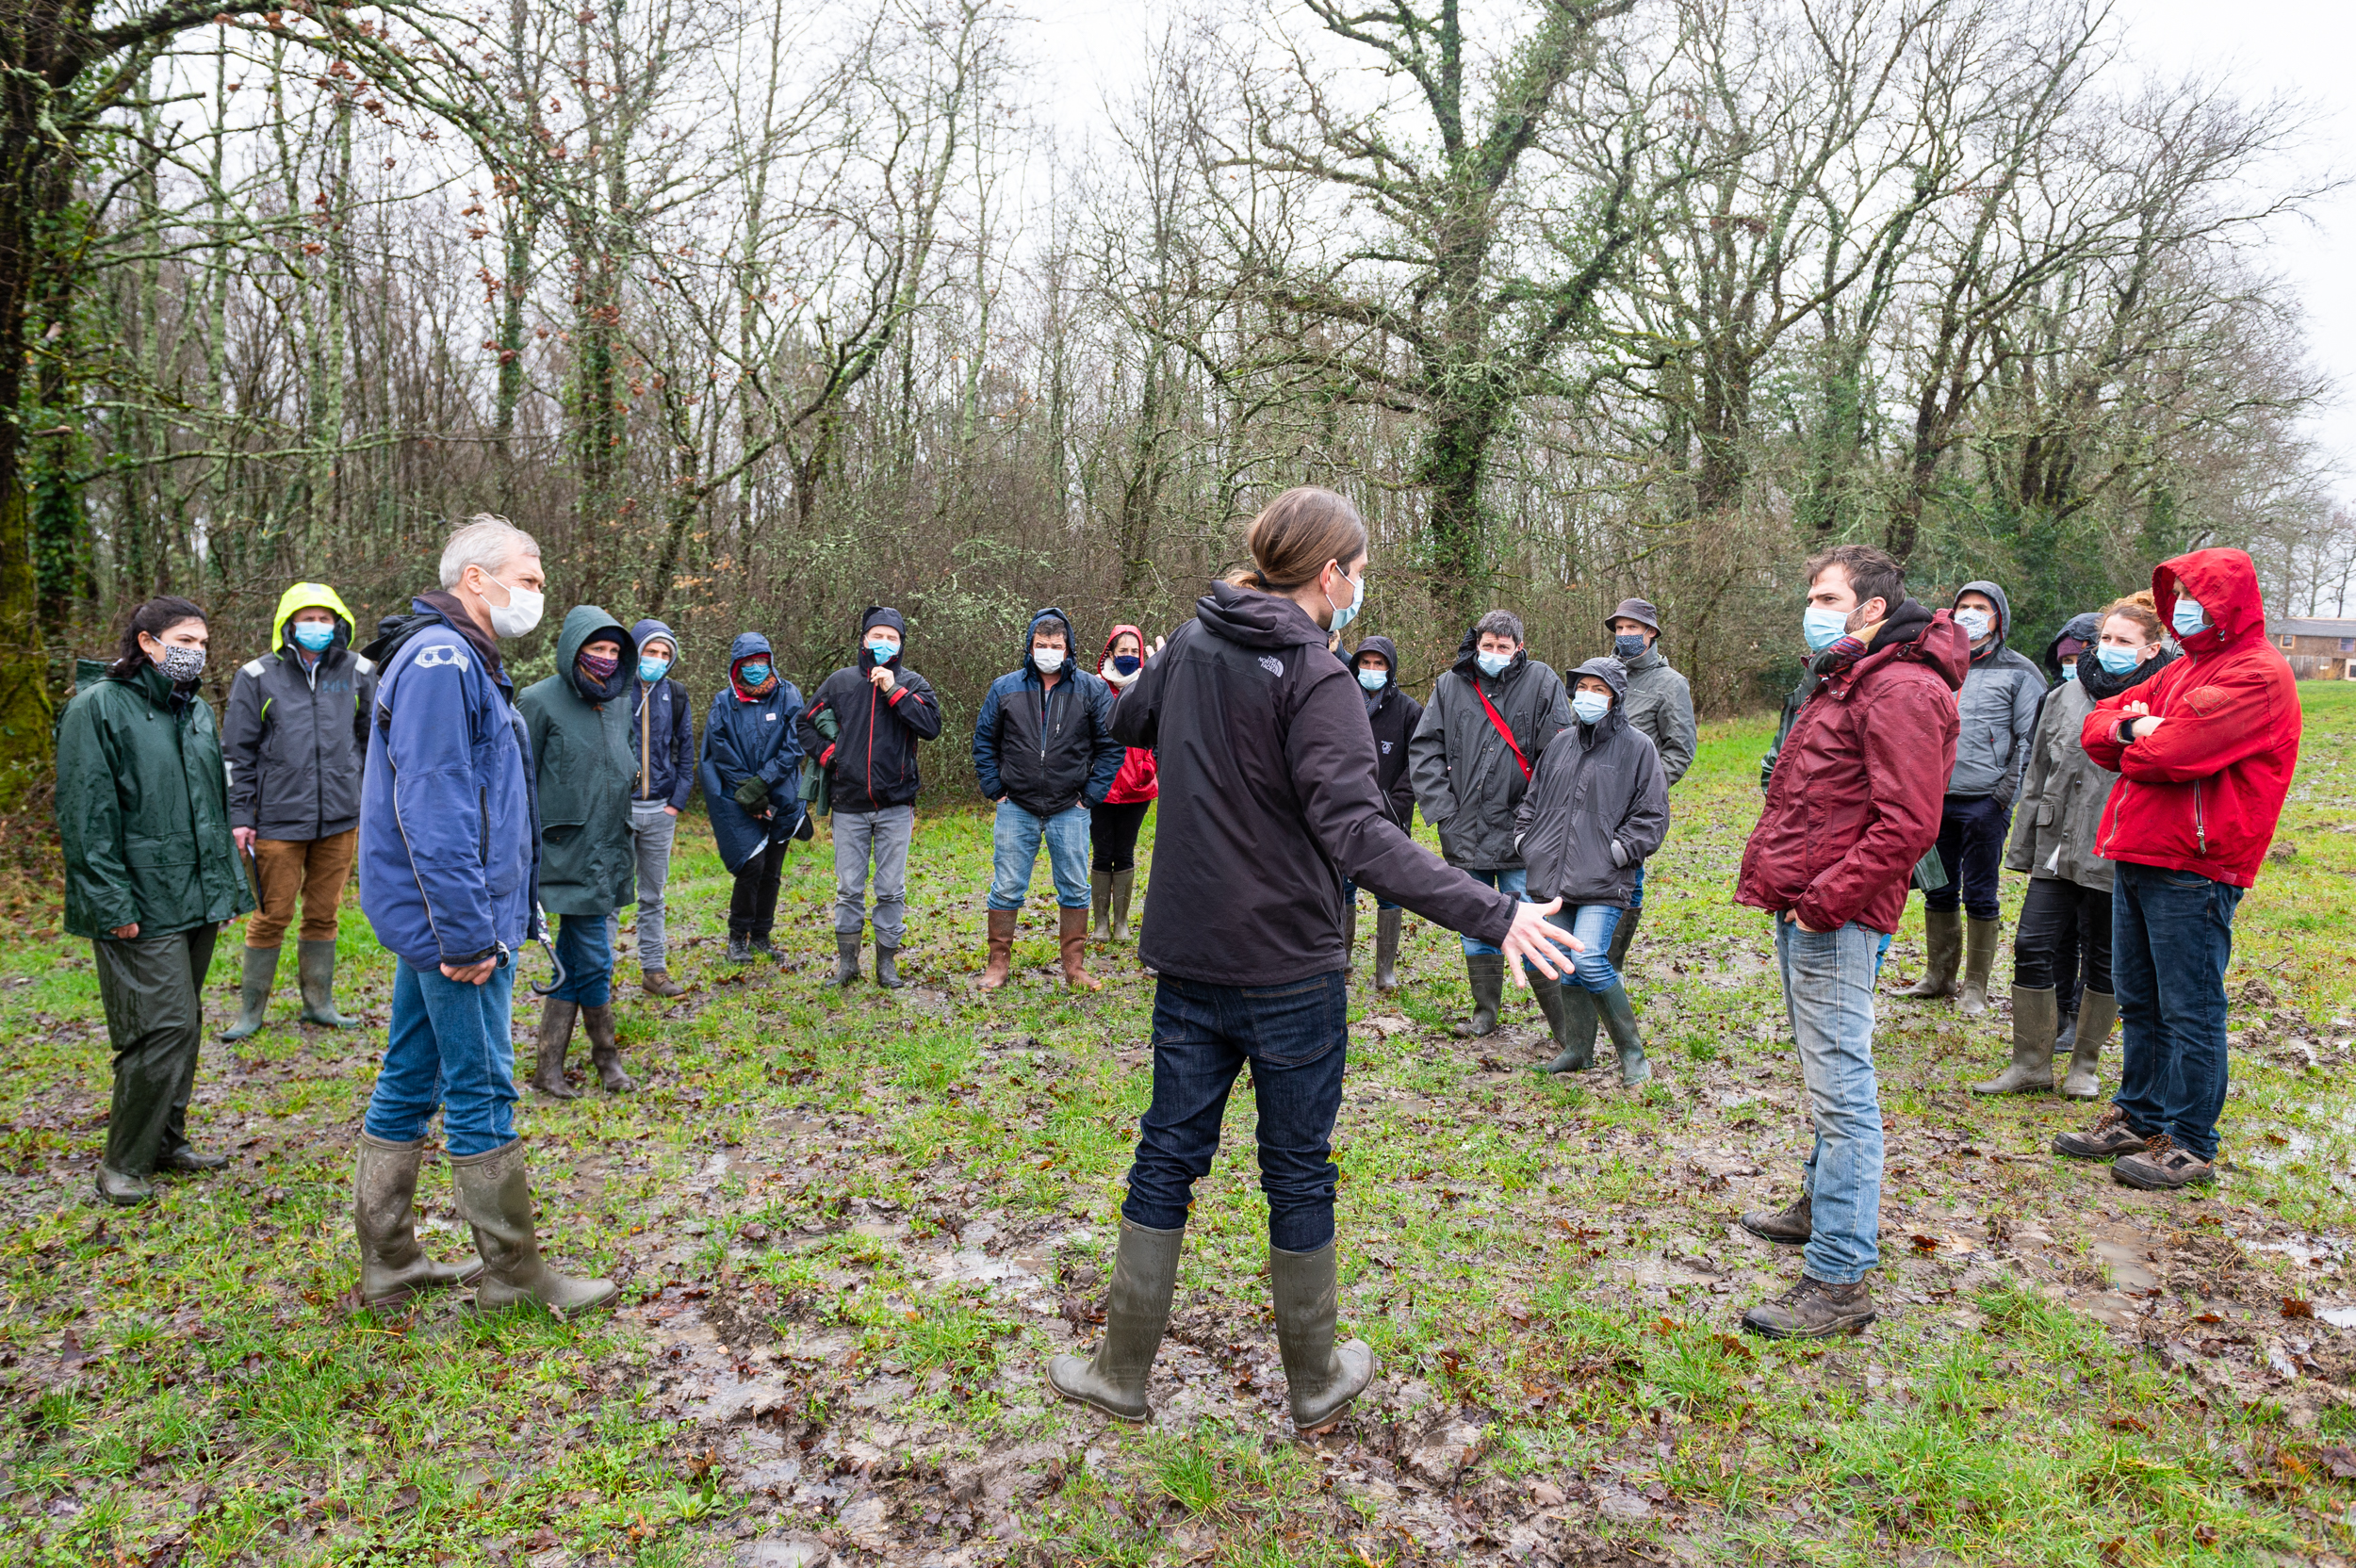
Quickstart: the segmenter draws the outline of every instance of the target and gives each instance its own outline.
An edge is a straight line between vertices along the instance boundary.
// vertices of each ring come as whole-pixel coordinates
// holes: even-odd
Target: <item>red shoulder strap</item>
[[[1518,763],[1527,782],[1532,778],[1532,769],[1518,745],[1510,728],[1475,679],[1473,685],[1492,725],[1505,741]]]

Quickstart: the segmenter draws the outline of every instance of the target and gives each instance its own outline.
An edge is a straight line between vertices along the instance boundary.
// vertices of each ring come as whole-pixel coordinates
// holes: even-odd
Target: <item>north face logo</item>
[[[1271,655],[1259,656],[1257,662],[1274,678],[1281,679],[1285,670],[1282,661]]]

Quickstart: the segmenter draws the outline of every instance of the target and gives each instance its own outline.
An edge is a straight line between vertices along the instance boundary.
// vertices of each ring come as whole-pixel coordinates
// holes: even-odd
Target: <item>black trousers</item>
[[[1091,808],[1092,871],[1114,872],[1134,868],[1136,845],[1144,818],[1153,804],[1151,800],[1130,803],[1107,803]]]
[[[744,935],[765,939],[772,934],[782,869],[792,841],[770,841],[761,853],[748,860],[735,874],[729,906],[729,931],[731,936]]]
[[[186,1145],[186,1117],[204,1034],[200,990],[220,927],[206,923],[188,931],[127,939],[103,938],[93,940],[96,973],[113,1053],[113,1086],[105,1163],[122,1175],[150,1176],[162,1157]]]
[[[1972,920],[1997,920],[1999,913],[2001,858],[2010,825],[2011,805],[1995,797],[1949,797],[1945,799],[1937,848],[1951,880],[1924,896],[1928,910],[1951,913],[1961,904]]]
[[[2062,1012],[2075,1012],[2077,1004],[2072,971],[2082,969],[2084,988],[2105,994],[2112,993],[2112,892],[2087,888],[2057,877],[2031,878],[2015,936],[2014,985],[2030,988],[2055,988],[2063,992],[2057,999]],[[2067,965],[2064,956],[2073,950],[2080,962]]]

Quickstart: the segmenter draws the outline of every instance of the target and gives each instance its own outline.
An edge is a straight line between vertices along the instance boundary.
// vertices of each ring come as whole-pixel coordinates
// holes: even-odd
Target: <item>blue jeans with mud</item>
[[[1287,1251],[1317,1251],[1333,1239],[1333,1198],[1339,1171],[1331,1159],[1332,1135],[1340,1102],[1347,1057],[1348,995],[1343,970],[1272,987],[1226,987],[1164,976],[1158,981],[1153,1016],[1153,1082],[1121,1213],[1131,1223],[1157,1230],[1182,1229],[1187,1221],[1193,1184],[1211,1170],[1231,1088],[1247,1065],[1251,1069],[1262,1188],[1268,1199],[1270,1245]]]
[[[1775,942],[1788,1012],[1810,1104],[1816,1140],[1806,1168],[1806,1186],[1811,1198],[1812,1233],[1804,1251],[1804,1273],[1827,1283],[1853,1284],[1877,1265],[1879,1195],[1884,1161],[1883,1127],[1873,1053],[1873,990],[1884,934],[1854,922],[1824,934],[1805,931],[1787,914],[1775,917]]]
[[[2228,1086],[2226,971],[2232,952],[2232,922],[2244,890],[2194,873],[2123,862],[2116,865],[2112,900],[2111,966],[2122,1041],[2120,1082],[2114,1102],[2138,1135],[2165,1134],[2199,1159],[2215,1160],[2216,1125]]]

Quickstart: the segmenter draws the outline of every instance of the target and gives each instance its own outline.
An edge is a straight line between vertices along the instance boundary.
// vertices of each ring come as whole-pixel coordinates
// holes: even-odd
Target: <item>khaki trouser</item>
[[[356,828],[312,841],[254,840],[253,845],[258,908],[247,923],[246,946],[266,950],[278,947],[294,916],[298,893],[302,901],[302,941],[331,941],[336,939],[337,904],[356,860],[357,832]]]

